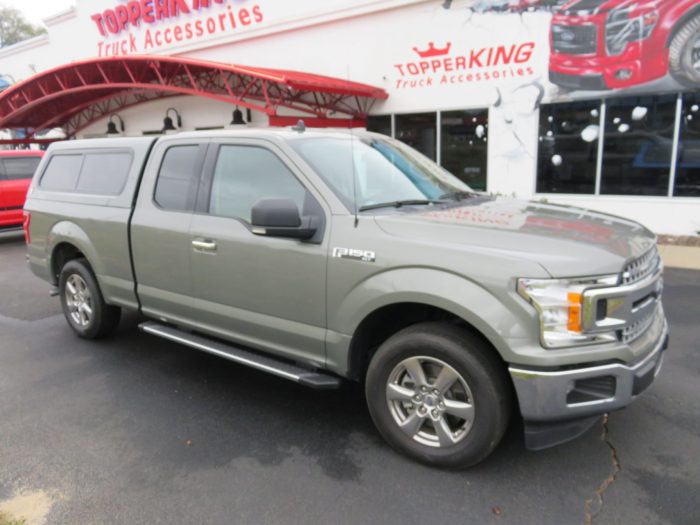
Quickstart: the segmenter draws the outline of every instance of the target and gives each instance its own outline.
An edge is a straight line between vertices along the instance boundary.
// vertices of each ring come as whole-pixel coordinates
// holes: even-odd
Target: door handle
[[[208,240],[193,240],[192,245],[195,250],[209,252],[215,252],[217,248],[216,242]]]

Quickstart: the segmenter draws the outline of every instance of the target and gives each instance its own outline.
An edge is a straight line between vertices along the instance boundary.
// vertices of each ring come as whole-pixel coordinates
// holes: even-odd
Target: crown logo
[[[429,45],[427,49],[422,51],[415,47],[412,49],[422,58],[427,58],[445,55],[449,53],[451,46],[451,42],[448,42],[444,48],[436,48],[433,42],[429,42]]]

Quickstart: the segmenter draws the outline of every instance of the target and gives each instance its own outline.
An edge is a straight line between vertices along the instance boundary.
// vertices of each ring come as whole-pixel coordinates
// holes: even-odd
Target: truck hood
[[[482,196],[468,199],[448,205],[425,208],[398,209],[375,216],[376,223],[388,234],[443,246],[458,245],[460,249],[468,249],[537,262],[554,277],[569,277],[619,273],[628,261],[642,255],[655,244],[655,235],[638,223],[619,217],[575,207],[501,198],[496,199]]]
[[[624,9],[634,5],[639,6],[654,8],[658,6],[660,0],[573,0],[566,3],[555,12],[570,15],[583,15],[607,12],[613,9]]]

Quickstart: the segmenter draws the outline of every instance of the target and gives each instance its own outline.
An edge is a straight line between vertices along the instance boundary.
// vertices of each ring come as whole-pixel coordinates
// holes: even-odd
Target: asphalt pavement
[[[43,494],[46,524],[395,524],[675,524],[700,524],[700,325],[699,320],[700,272],[666,269],[665,305],[671,326],[671,342],[660,377],[630,408],[614,413],[576,441],[537,453],[524,450],[519,424],[513,424],[502,444],[487,461],[467,471],[455,472],[426,468],[392,452],[373,428],[360,388],[350,384],[335,392],[314,391],[139,332],[135,315],[125,316],[115,337],[96,343],[75,338],[62,317],[58,299],[48,297],[48,285],[32,276],[26,266],[24,245],[18,237],[0,240],[0,504],[22,495]]]

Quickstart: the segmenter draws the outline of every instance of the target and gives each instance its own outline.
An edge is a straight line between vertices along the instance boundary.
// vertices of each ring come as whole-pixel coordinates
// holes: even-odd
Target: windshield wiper
[[[362,212],[364,211],[382,208],[386,208],[390,207],[399,208],[404,206],[423,205],[427,205],[434,204],[442,202],[438,200],[418,199],[412,200],[402,200],[392,201],[367,205],[360,207],[358,211]]]

